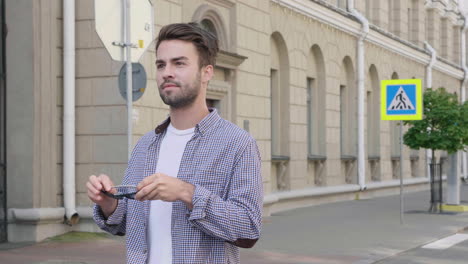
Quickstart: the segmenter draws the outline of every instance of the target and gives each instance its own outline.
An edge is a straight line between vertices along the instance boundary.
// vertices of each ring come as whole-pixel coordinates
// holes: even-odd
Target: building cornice
[[[230,8],[234,6],[235,4],[234,0],[208,0],[208,2],[212,2],[210,3],[221,6],[228,8]]]
[[[355,36],[359,36],[361,29],[360,25],[349,13],[344,10],[334,7],[319,0],[309,1],[311,0],[270,0],[279,5],[292,10],[303,15]],[[430,60],[430,55],[421,48],[407,41],[385,31],[375,25],[371,25],[371,30],[367,36],[365,41],[407,58],[415,61],[421,64],[426,65]],[[434,69],[450,76],[461,80],[463,77],[463,72],[460,66],[438,60],[434,66]]]
[[[222,67],[230,69],[234,69],[242,63],[247,57],[235,53],[227,52],[229,51],[220,50],[217,55],[216,61],[216,65]]]

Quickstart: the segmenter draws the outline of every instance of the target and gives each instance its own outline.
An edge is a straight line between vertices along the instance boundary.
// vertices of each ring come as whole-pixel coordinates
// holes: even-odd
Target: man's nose
[[[165,79],[169,79],[174,77],[174,68],[170,65],[166,65],[163,70],[162,75],[163,78]]]

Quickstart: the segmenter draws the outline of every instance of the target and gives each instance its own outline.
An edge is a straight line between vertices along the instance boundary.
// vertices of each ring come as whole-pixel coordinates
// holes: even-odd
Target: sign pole
[[[122,62],[121,72],[123,77],[121,83],[119,75],[119,90],[126,101],[127,117],[127,149],[128,159],[130,159],[133,146],[133,100],[140,98],[146,87],[146,79],[142,88],[141,78],[142,74],[136,74],[133,76],[135,66],[131,63],[137,63],[154,38],[154,9],[151,0],[94,0],[95,22],[96,31],[103,43],[110,56],[113,60]],[[138,88],[140,92],[133,93],[134,88]],[[134,86],[134,80],[136,81]]]
[[[390,80],[381,80],[381,119],[383,120],[400,121],[399,135],[400,139],[400,220],[400,224],[404,225],[404,205],[403,182],[403,120],[421,120],[423,115],[423,105],[421,83],[421,79],[407,79],[405,80],[394,79]]]
[[[130,4],[130,0],[124,0],[124,11],[125,39],[124,44],[126,48],[126,69],[127,87],[126,91],[127,97],[127,122],[128,126],[127,135],[128,156],[128,160],[130,160],[131,156],[133,142],[132,144],[133,113],[133,104],[132,106],[133,98],[132,99],[133,91],[132,83],[133,83],[132,77],[133,73],[132,71],[131,50],[132,46],[131,39],[131,21],[130,12],[131,8]]]
[[[404,225],[404,208],[403,189],[403,131],[402,133],[403,127],[403,121],[400,121],[400,224]]]

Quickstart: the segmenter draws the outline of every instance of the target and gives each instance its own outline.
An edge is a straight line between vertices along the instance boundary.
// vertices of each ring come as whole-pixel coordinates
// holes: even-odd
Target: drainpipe
[[[425,79],[426,84],[426,88],[428,89],[432,88],[432,68],[436,61],[436,54],[437,56],[435,49],[426,41],[425,40],[424,44],[427,51],[431,54],[431,58],[428,65],[426,67],[426,81]],[[430,170],[429,165],[432,161],[432,154],[431,150],[427,149],[426,152],[426,159],[427,163],[426,170],[426,175],[429,175],[429,179],[432,179],[432,175],[430,175]]]
[[[63,3],[63,50],[64,70],[63,68],[64,90],[63,115],[63,175],[63,195],[65,211],[65,223],[72,225],[78,223],[79,216],[76,210],[75,199],[75,111],[75,0],[64,0]]]
[[[348,0],[348,11],[362,24],[361,33],[358,39],[357,46],[357,71],[358,79],[357,77],[358,97],[358,165],[358,183],[362,191],[366,189],[365,180],[365,160],[366,162],[365,155],[364,129],[365,125],[364,119],[365,111],[364,113],[365,105],[365,74],[364,69],[365,63],[364,58],[365,56],[364,41],[366,37],[369,32],[369,21],[360,13],[354,8],[354,0]]]
[[[461,65],[464,71],[464,78],[462,82],[461,89],[461,101],[463,104],[466,100],[466,87],[468,80],[468,68],[466,64],[466,34],[468,27],[468,19],[466,15],[462,13],[463,19],[464,17],[464,22],[461,34]],[[468,177],[467,152],[463,151],[462,154],[462,166],[463,174],[462,176],[465,182],[468,180]]]

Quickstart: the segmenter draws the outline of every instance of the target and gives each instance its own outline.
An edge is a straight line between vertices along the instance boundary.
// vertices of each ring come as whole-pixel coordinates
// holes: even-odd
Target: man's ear
[[[212,65],[206,65],[208,66],[204,66],[201,71],[201,82],[208,82],[213,78],[214,74],[214,69]]]

